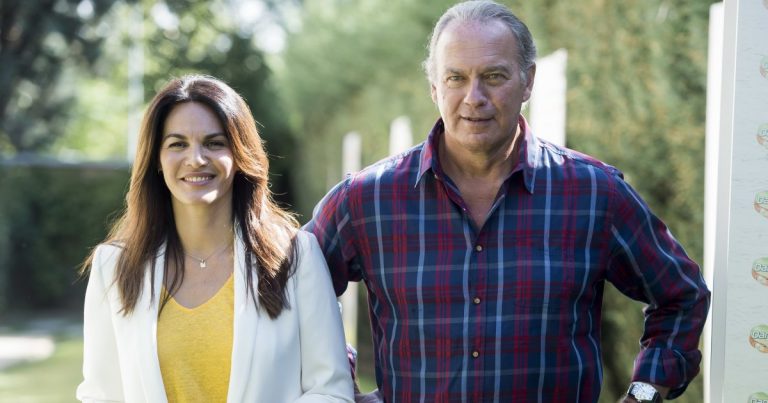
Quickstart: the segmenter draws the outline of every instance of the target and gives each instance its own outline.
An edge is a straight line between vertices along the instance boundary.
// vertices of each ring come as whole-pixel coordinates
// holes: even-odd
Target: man
[[[698,372],[701,355],[697,347],[711,296],[697,266],[615,168],[582,154],[537,139],[520,112],[522,103],[529,99],[535,76],[535,47],[527,27],[505,7],[490,1],[471,1],[455,5],[442,16],[434,28],[425,67],[440,116],[426,142],[356,173],[332,189],[318,206],[308,228],[317,236],[331,269],[337,294],[344,292],[348,281],[365,281],[368,290],[379,392],[387,402],[597,402],[601,384],[600,318],[604,281],[610,281],[627,296],[647,303],[644,332],[627,403],[678,397]]]

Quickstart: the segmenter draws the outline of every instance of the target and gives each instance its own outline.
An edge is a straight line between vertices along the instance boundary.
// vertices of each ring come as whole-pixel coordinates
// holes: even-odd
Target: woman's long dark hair
[[[171,276],[169,291],[161,302],[162,307],[182,284],[184,269],[184,252],[176,228],[171,202],[171,195],[159,170],[159,155],[165,121],[171,110],[180,103],[195,102],[207,106],[219,119],[229,140],[237,172],[233,184],[233,214],[245,247],[247,289],[255,304],[259,305],[274,319],[288,306],[285,288],[296,258],[296,235],[298,224],[294,216],[280,208],[273,200],[268,185],[268,159],[249,108],[242,98],[228,85],[210,76],[188,75],[171,81],[153,99],[143,119],[124,212],[115,224],[105,242],[118,245],[123,249],[117,264],[115,282],[120,294],[123,314],[128,315],[133,311],[141,294],[146,270],[150,270],[153,283],[155,277],[154,268],[159,250],[165,241],[165,278]],[[94,258],[92,253],[82,267],[89,268]],[[258,289],[254,291],[252,283],[254,272],[258,280]],[[171,261],[179,270],[169,271]],[[151,286],[152,298],[156,297],[156,290]]]

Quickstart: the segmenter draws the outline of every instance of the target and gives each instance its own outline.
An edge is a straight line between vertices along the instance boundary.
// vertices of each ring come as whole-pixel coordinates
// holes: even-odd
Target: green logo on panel
[[[752,275],[754,279],[764,286],[768,286],[768,257],[766,257],[755,260],[752,266]]]
[[[768,325],[759,325],[754,327],[750,330],[749,341],[750,345],[762,353],[768,353]]]
[[[768,403],[768,394],[767,394],[763,392],[753,393],[749,398],[748,403]],[[768,2],[768,0],[764,1]]]
[[[763,191],[756,194],[754,203],[754,207],[756,211],[768,219],[768,191]]]
[[[757,139],[758,143],[767,148],[768,148],[768,123],[759,126],[757,130]]]

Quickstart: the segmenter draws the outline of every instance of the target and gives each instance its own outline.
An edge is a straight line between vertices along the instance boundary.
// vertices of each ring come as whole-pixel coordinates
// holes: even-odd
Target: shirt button
[[[473,303],[476,305],[480,304],[481,300],[479,297],[475,297],[473,300]]]
[[[478,358],[479,356],[479,352],[477,351],[473,351],[472,353],[472,357],[474,358]]]
[[[483,249],[484,248],[480,245],[476,245],[475,249],[477,252],[481,252]]]

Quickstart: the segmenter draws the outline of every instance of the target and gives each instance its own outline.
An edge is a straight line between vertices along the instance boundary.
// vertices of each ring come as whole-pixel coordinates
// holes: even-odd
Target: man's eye
[[[500,73],[488,73],[490,74],[486,75],[486,80],[490,81],[491,82],[499,82],[503,80],[504,80],[505,77]]]
[[[445,85],[449,88],[458,88],[462,86],[465,81],[465,79],[463,76],[454,75],[446,77],[445,81]]]

